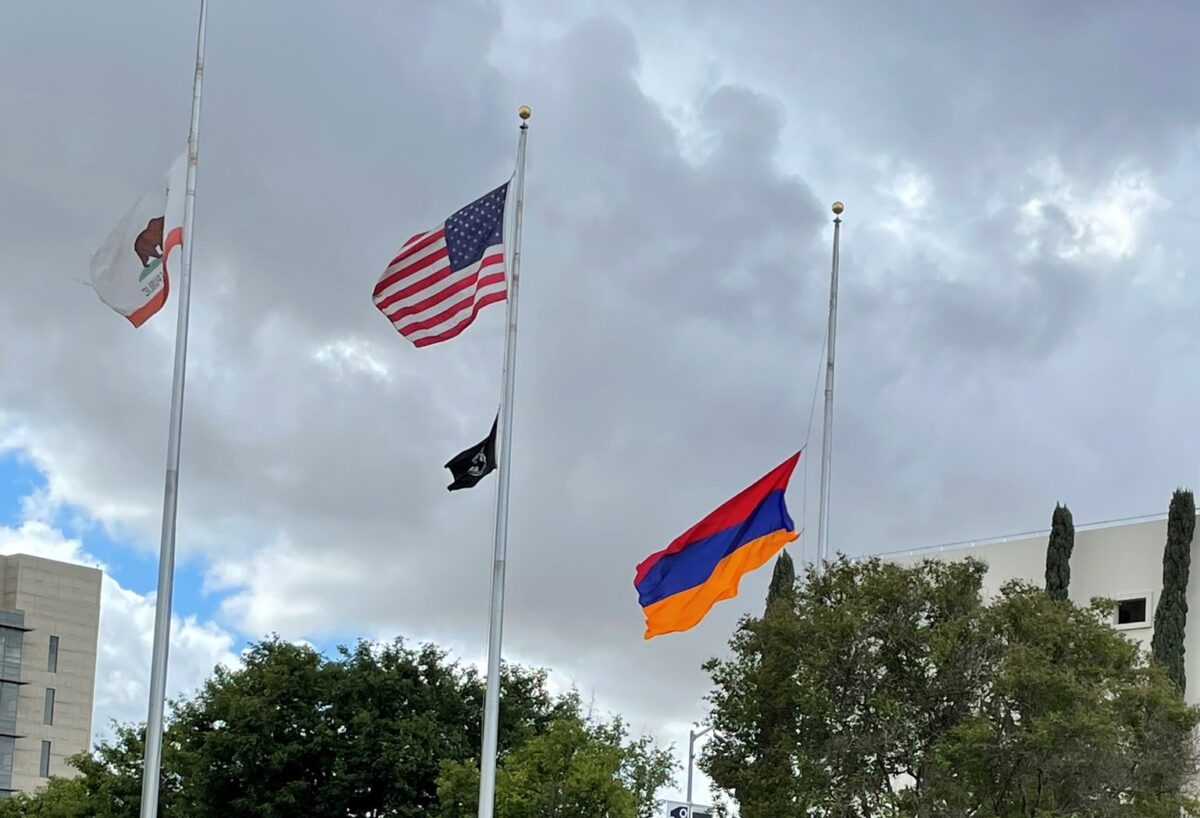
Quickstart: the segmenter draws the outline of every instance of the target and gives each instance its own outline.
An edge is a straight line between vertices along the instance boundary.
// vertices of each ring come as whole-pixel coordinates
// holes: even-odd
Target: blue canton
[[[456,272],[479,261],[487,248],[502,243],[504,212],[508,183],[501,186],[457,211],[445,221],[444,232],[451,270]]]

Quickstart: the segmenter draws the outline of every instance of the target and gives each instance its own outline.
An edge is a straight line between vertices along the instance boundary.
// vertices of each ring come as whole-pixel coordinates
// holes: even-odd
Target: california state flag
[[[178,270],[183,237],[183,219],[186,166],[186,153],[176,160],[161,183],[144,195],[124,218],[92,258],[90,270],[92,285],[101,300],[138,327],[163,307],[169,292],[170,277]]]

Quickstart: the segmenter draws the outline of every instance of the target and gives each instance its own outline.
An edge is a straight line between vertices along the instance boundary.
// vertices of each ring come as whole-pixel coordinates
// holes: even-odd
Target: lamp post
[[[714,727],[710,726],[701,730],[689,729],[689,739],[688,762],[686,793],[686,798],[688,813],[688,818],[691,818],[693,807],[693,782],[694,754],[695,741],[699,738],[712,731]]]

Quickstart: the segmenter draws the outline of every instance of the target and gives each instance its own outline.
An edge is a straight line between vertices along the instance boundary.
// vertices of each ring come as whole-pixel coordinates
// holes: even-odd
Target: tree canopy
[[[461,814],[460,805],[477,801],[478,766],[485,680],[473,669],[459,665],[433,645],[413,647],[400,640],[382,646],[363,642],[330,658],[308,647],[271,639],[251,646],[238,669],[218,668],[193,698],[172,703],[164,743],[161,818],[278,818],[323,817],[388,818]],[[584,711],[576,694],[554,695],[547,689],[547,672],[506,665],[503,671],[499,749],[498,804],[543,803],[553,808],[528,813],[503,806],[498,816],[590,814],[624,818],[647,816],[656,808],[655,793],[673,779],[671,758],[648,739],[630,739],[620,719],[599,720]],[[0,801],[0,818],[137,818],[140,803],[144,727],[124,724],[92,754],[73,760],[81,774],[73,780],[54,780],[39,794]]]
[[[983,564],[974,560],[952,563],[929,561],[910,567],[874,560],[851,563],[843,558],[819,576],[810,568],[789,614],[744,619],[731,640],[731,657],[706,664],[713,682],[710,719],[715,734],[700,757],[703,770],[738,804],[742,818],[785,815],[831,816],[982,816],[1054,818],[1101,816],[1144,818],[1190,814],[1198,805],[1182,792],[1197,759],[1191,736],[1200,714],[1184,703],[1160,666],[1108,625],[1110,606],[1102,601],[1086,607],[1051,600],[1042,588],[1009,582],[994,600],[982,599]],[[788,665],[780,685],[779,662]]]

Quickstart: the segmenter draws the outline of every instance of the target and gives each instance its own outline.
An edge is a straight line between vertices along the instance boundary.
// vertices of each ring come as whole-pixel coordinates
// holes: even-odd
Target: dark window
[[[1147,621],[1147,599],[1142,597],[1132,599],[1122,600],[1117,603],[1116,620],[1118,625],[1142,623]]]
[[[23,632],[17,629],[0,626],[0,677],[18,682],[20,678]]]
[[[59,636],[50,636],[48,662],[48,672],[52,673],[57,672],[58,666]]]
[[[15,740],[13,737],[3,736],[0,739],[0,795],[6,790],[11,790],[12,769],[14,757]]]
[[[47,687],[46,691],[44,709],[44,724],[53,726],[55,699],[55,689]]]
[[[40,776],[44,778],[48,778],[50,774],[50,764],[51,742],[43,740],[41,744]]]
[[[14,735],[16,728],[19,687],[16,683],[2,682],[0,686],[0,733]]]

